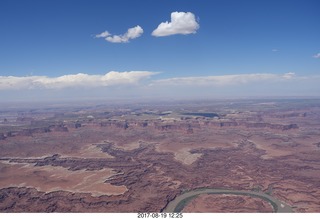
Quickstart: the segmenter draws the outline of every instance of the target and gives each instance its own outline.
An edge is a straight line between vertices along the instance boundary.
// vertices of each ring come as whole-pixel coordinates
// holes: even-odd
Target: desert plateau
[[[276,212],[285,207],[290,212],[320,212],[320,99],[276,99],[248,100],[223,100],[201,101],[118,103],[47,105],[25,105],[17,107],[8,104],[0,108],[0,212],[166,212],[171,202],[186,193],[203,189],[215,189],[221,192],[195,194],[183,199],[170,211],[195,212]],[[237,195],[231,191],[241,191]],[[222,191],[227,190],[233,194]]]

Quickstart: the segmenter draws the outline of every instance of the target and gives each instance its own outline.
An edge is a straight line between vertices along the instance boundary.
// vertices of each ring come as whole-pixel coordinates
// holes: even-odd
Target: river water
[[[239,190],[215,189],[212,189],[209,188],[205,189],[198,189],[186,192],[176,197],[175,199],[168,203],[168,204],[163,211],[164,212],[180,212],[190,200],[196,197],[201,194],[226,194],[239,195],[243,195],[260,198],[269,202],[272,206],[274,210],[274,212],[284,213],[288,213],[293,212],[292,208],[288,205],[283,202],[282,202],[267,194],[260,192],[249,191]]]

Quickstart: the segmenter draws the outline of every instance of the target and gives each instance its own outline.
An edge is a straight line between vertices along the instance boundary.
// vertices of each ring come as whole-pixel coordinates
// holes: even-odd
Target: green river
[[[213,189],[207,188],[205,189],[198,189],[186,192],[178,196],[167,205],[163,211],[164,212],[181,212],[185,206],[190,201],[194,198],[201,194],[226,194],[239,195],[243,195],[260,198],[267,201],[272,205],[274,212],[288,213],[293,212],[292,208],[288,205],[283,202],[282,202],[267,194],[260,192],[251,191],[239,190],[217,189]]]

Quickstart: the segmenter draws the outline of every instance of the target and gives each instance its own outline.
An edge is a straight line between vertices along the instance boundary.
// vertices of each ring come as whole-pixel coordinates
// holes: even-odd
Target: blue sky
[[[88,98],[93,97],[102,92],[113,93],[112,97],[131,97],[134,92],[136,97],[146,93],[151,95],[170,97],[180,93],[182,98],[187,91],[196,90],[195,98],[206,93],[215,93],[211,97],[240,95],[283,96],[297,95],[306,96],[315,96],[320,93],[317,83],[320,75],[320,1],[316,0],[201,0],[132,0],[114,1],[92,0],[0,0],[0,99],[17,98],[24,93],[26,99],[38,98],[37,94],[40,89],[44,98],[60,93],[59,97],[64,96],[65,89],[78,90],[71,93],[76,96],[80,91],[86,94]],[[181,17],[187,26],[176,28],[170,36],[153,36],[152,32],[162,23],[171,23],[172,12],[190,13],[195,17]],[[124,37],[128,29],[140,26],[143,31],[127,42],[119,43],[111,42],[95,36],[106,31],[112,36]],[[113,71],[115,78],[112,82],[85,86],[81,80],[87,81],[92,79],[92,83],[106,79],[102,77]],[[181,34],[182,29],[190,32]],[[130,90],[130,94],[123,91]]]

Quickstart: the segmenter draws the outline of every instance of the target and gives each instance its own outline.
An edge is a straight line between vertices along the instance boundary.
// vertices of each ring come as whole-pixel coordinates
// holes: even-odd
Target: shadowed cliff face
[[[154,121],[146,121],[138,123],[134,121],[121,121],[111,120],[109,121],[100,123],[100,127],[107,127],[117,129],[123,129],[125,130],[129,128],[140,127],[148,129],[152,128],[157,130],[164,131],[180,131],[184,133],[191,134],[193,133],[193,129],[199,129],[207,127],[210,128],[216,128],[237,127],[240,129],[244,127],[249,129],[253,129],[257,128],[259,129],[264,128],[277,130],[282,131],[290,130],[299,128],[297,124],[280,124],[260,123],[234,122],[198,122],[200,121],[192,122],[180,122],[176,121],[172,122]],[[68,128],[66,124],[60,124],[56,125],[51,125],[47,127],[34,128],[30,127],[25,129],[14,132],[0,133],[0,140],[4,140],[6,137],[21,136],[32,136],[33,134],[51,132],[68,132]],[[77,128],[81,127],[81,123],[76,123],[73,127]],[[99,126],[99,123],[94,125]]]

